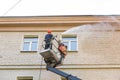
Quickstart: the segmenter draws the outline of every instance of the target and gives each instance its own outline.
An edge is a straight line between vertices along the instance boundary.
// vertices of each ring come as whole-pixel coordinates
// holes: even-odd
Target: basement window
[[[67,80],[67,78],[63,77],[61,77],[61,80]]]
[[[17,77],[17,80],[33,80],[33,77],[31,76],[21,76]]]

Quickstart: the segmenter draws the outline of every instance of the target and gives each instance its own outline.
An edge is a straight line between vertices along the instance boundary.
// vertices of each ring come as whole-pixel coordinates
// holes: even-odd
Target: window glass
[[[71,41],[71,49],[72,51],[76,51],[77,50],[77,46],[76,48],[77,45],[77,42],[75,41]]]
[[[26,51],[30,50],[29,49],[30,43],[28,42],[24,42],[23,50]]]
[[[37,42],[33,42],[31,46],[31,50],[34,51],[37,49]]]
[[[18,79],[16,80],[33,80],[33,77],[31,76],[22,76],[24,77],[21,76],[16,78]]]

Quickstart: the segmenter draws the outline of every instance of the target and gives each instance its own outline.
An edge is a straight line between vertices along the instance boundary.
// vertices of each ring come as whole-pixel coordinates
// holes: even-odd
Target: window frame
[[[76,34],[63,34],[61,37],[61,39],[63,43],[66,42],[67,42],[69,46],[68,47],[68,51],[78,51],[78,38]],[[74,41],[72,42],[76,41],[76,50],[71,50],[72,46],[71,48],[71,42]],[[76,40],[65,40],[64,42],[63,38],[76,38]]]
[[[26,79],[26,80],[30,79],[33,80],[33,76],[19,76],[18,75],[17,80],[21,80]]]
[[[38,35],[24,35],[22,41],[21,51],[24,52],[37,52],[38,50],[39,43],[39,39]],[[24,41],[25,38],[37,38],[37,41]],[[36,48],[37,46],[36,50],[32,50],[32,44],[33,42],[37,42]],[[24,45],[25,43],[29,43],[30,45],[29,44],[29,49],[28,50],[24,50]]]
[[[60,80],[66,80],[68,79],[64,77],[60,77]]]

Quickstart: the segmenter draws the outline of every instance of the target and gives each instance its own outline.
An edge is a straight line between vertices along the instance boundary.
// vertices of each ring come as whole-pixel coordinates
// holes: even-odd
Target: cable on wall
[[[39,80],[41,80],[42,69],[43,57],[42,57],[40,65],[40,71],[39,76]],[[40,49],[38,50],[41,50],[37,52],[39,53],[42,49],[43,48],[45,47],[43,47],[44,43],[43,45],[44,41],[42,41],[42,45],[40,45]]]

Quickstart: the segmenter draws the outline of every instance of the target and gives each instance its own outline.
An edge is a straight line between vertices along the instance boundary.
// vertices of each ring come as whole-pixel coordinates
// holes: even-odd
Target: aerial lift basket
[[[51,49],[47,49],[42,51],[41,50],[40,54],[44,59],[45,63],[50,66],[52,67],[58,64],[60,64],[61,59],[60,61],[61,57],[60,52],[58,50],[57,52]]]

